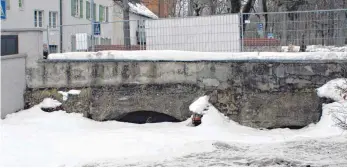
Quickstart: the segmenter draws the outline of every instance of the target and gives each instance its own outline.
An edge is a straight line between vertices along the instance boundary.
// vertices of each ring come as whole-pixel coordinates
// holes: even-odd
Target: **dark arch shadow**
[[[116,121],[132,123],[140,124],[151,123],[170,122],[181,122],[181,121],[169,115],[157,112],[151,111],[137,111],[133,112],[127,113],[117,118]]]

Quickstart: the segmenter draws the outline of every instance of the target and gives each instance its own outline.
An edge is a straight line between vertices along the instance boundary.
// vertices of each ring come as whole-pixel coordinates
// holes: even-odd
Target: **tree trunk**
[[[209,0],[210,12],[211,16],[212,15],[216,14],[216,5],[215,0]]]
[[[241,1],[239,0],[229,0],[231,5],[231,8],[230,13],[239,13],[241,8]]]
[[[243,33],[245,32],[246,28],[245,20],[248,20],[250,16],[250,14],[249,14],[251,10],[254,5],[255,0],[248,0],[246,4],[243,9],[242,13],[244,13],[243,16]]]
[[[266,14],[268,11],[267,6],[267,0],[262,0],[262,5],[263,11],[265,14],[264,14],[265,24],[264,28],[265,26],[265,31],[267,34],[268,30],[268,14]]]

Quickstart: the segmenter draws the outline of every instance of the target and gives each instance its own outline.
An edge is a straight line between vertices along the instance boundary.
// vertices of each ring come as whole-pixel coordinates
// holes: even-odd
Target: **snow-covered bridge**
[[[95,53],[72,53],[61,55],[52,55],[52,59],[39,62],[39,68],[27,69],[28,89],[25,99],[32,104],[39,103],[46,95],[54,95],[56,91],[66,89],[78,89],[82,90],[81,94],[66,101],[65,108],[68,112],[77,112],[84,113],[86,117],[92,118],[96,120],[103,120],[118,119],[128,113],[138,111],[154,111],[169,115],[179,120],[187,119],[191,115],[188,106],[195,98],[205,94],[211,95],[211,102],[223,113],[235,121],[247,126],[272,128],[279,127],[301,127],[318,121],[321,115],[321,107],[322,101],[318,98],[315,89],[332,79],[347,76],[347,53],[338,52],[334,53],[211,53],[180,52],[176,51],[152,51],[130,52],[124,51],[112,52],[107,51]]]

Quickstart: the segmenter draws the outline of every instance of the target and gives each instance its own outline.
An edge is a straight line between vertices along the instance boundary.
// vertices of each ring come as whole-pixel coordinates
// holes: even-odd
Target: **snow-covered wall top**
[[[329,61],[334,60],[343,61],[347,61],[347,52],[300,52],[296,53],[284,52],[241,52],[237,53],[233,52],[193,52],[187,51],[165,50],[145,50],[143,51],[111,51],[89,52],[80,52],[60,53],[50,54],[48,59],[53,60],[116,60],[121,61],[127,60],[150,61],[223,61],[227,60],[232,61],[240,61],[244,60],[253,61],[320,61]]]

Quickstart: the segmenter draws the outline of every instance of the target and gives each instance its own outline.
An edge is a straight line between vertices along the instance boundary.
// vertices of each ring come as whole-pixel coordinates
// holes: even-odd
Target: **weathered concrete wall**
[[[279,60],[270,62],[231,61],[201,62],[147,62],[143,61],[123,62],[107,61],[91,62],[51,61],[41,62],[39,68],[29,74],[28,87],[33,89],[46,88],[72,88],[87,87],[91,89],[91,95],[89,99],[90,107],[87,116],[99,120],[113,119],[125,112],[144,110],[162,112],[173,116],[179,119],[185,119],[188,115],[188,105],[197,97],[207,93],[212,96],[211,101],[220,111],[241,124],[254,127],[265,127],[270,128],[288,126],[305,126],[320,119],[321,103],[314,90],[332,78],[347,77],[347,61],[316,61],[292,62]],[[160,85],[160,90],[154,87]]]
[[[13,113],[24,108],[24,95],[26,87],[25,72],[26,54],[17,54],[15,55],[1,56],[1,119],[5,118],[7,114]]]

